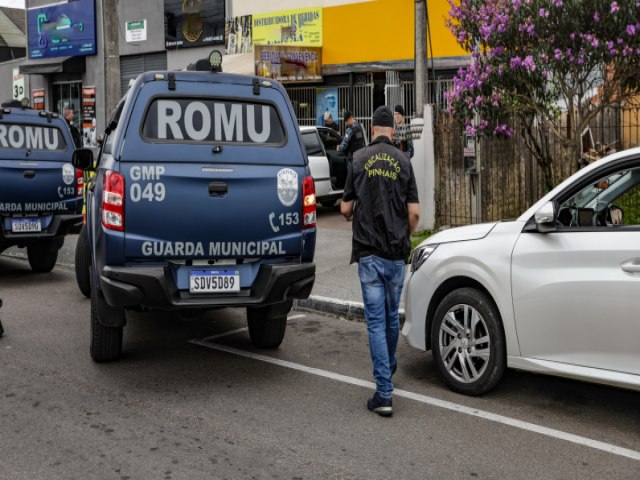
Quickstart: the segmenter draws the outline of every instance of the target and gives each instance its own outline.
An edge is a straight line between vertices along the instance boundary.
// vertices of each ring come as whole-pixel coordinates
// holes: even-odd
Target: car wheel
[[[288,301],[283,303],[266,307],[253,307],[247,308],[247,312],[248,328],[251,341],[254,346],[259,348],[270,349],[276,348],[281,344],[285,334],[287,321],[287,316],[292,306],[292,301]]]
[[[123,327],[106,327],[101,324],[99,320],[97,303],[105,300],[100,298],[100,293],[91,285],[91,325],[90,354],[92,359],[97,362],[106,362],[116,360],[120,358],[122,354],[123,332]]]
[[[90,281],[90,264],[91,260],[87,230],[85,225],[83,225],[78,237],[75,255],[75,272],[77,284],[81,292],[85,297],[89,298],[91,294]]]
[[[461,288],[450,293],[441,301],[435,313],[431,327],[432,354],[440,375],[451,390],[468,395],[481,395],[493,389],[502,376],[506,366],[506,351],[504,335],[500,318],[497,309],[489,297],[481,291],[471,288]]]
[[[27,247],[27,255],[30,266],[33,272],[40,273],[46,273],[51,271],[54,267],[56,263],[58,255],[58,249],[51,250],[51,246],[50,242],[40,242],[38,243]]]
[[[320,202],[323,207],[328,208],[332,208],[335,206],[336,202],[336,200],[332,200],[330,201],[324,201]]]

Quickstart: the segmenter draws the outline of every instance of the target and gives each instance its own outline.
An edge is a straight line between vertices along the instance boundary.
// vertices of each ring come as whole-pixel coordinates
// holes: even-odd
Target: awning
[[[225,73],[231,73],[251,75],[255,75],[254,57],[254,53],[243,53],[245,54],[223,55],[222,70]]]
[[[59,57],[24,61],[19,67],[20,73],[27,74],[39,74],[62,73],[85,73],[85,56],[75,56],[73,57]]]

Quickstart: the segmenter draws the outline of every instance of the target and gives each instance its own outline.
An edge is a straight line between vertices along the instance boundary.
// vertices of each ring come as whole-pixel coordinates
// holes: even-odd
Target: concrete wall
[[[0,63],[0,102],[4,102],[13,99],[13,69],[18,68],[24,59],[18,59],[11,61]],[[25,96],[31,98],[29,83],[29,76],[25,74]]]
[[[120,35],[119,40],[119,50],[121,55],[130,55],[164,51],[165,47],[164,22],[164,0],[154,0],[152,1],[120,1],[118,5],[118,15]],[[126,43],[126,22],[145,20],[147,21],[147,40],[142,42]]]
[[[415,152],[412,160],[412,164],[416,178],[420,203],[420,220],[418,226],[418,230],[434,229],[435,223],[435,160],[433,126],[433,106],[428,104],[424,106],[424,124],[422,134],[420,140],[414,140],[414,146]],[[414,119],[411,124],[415,124],[420,119]]]

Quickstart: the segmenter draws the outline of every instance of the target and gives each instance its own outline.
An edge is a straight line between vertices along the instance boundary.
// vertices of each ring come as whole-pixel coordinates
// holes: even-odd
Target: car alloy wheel
[[[498,382],[502,376],[506,367],[506,344],[501,318],[494,302],[486,293],[475,288],[465,287],[452,291],[443,298],[435,312],[430,327],[433,357],[440,376],[453,391],[469,395],[481,395],[491,390]]]
[[[470,305],[458,304],[449,309],[445,315],[440,327],[438,342],[441,357],[450,375],[458,381],[464,383],[472,383],[478,380],[484,373],[488,365],[491,352],[491,344],[487,326],[481,314]]]

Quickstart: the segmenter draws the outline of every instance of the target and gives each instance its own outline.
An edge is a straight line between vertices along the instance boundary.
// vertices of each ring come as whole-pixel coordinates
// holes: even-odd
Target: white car
[[[579,171],[545,196],[516,220],[467,226],[437,233],[420,244],[413,253],[406,289],[406,318],[402,332],[411,346],[431,352],[440,375],[451,390],[470,395],[484,394],[496,385],[507,367],[640,390],[640,147],[608,156]]]
[[[315,183],[316,197],[317,202],[326,207],[332,207],[342,196],[347,174],[347,159],[344,153],[336,151],[336,147],[341,143],[342,137],[336,132],[328,127],[312,126],[301,126],[300,130],[309,160],[310,171]]]

